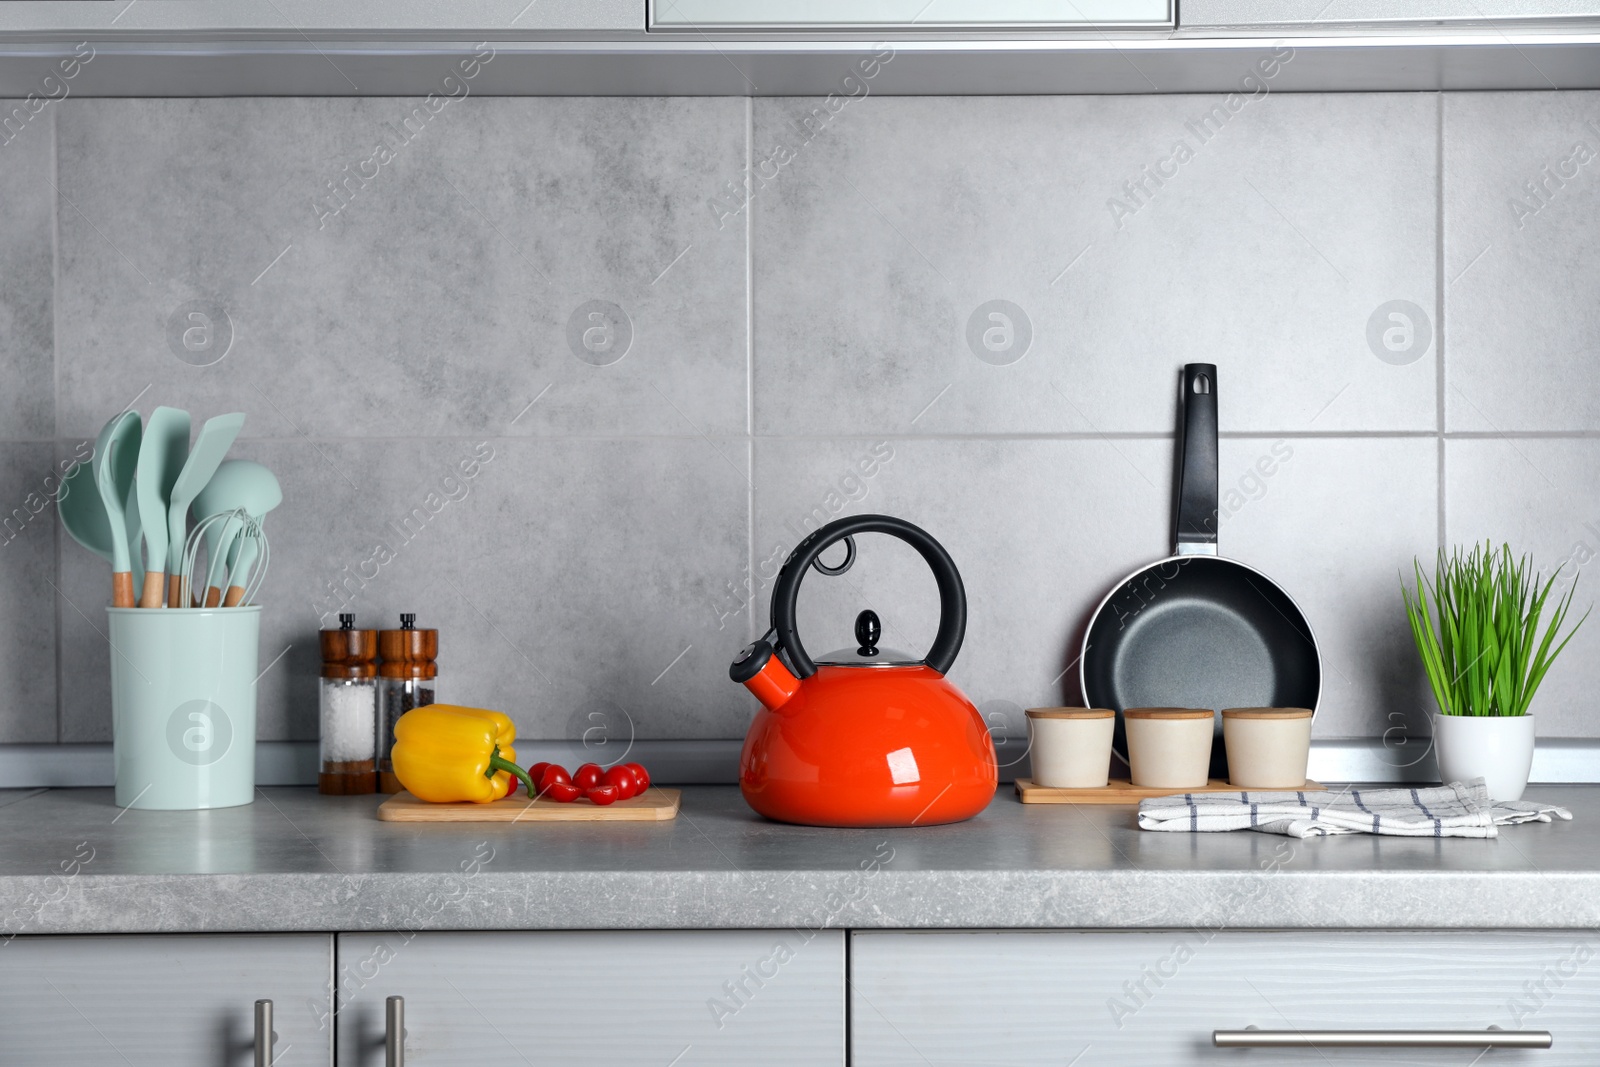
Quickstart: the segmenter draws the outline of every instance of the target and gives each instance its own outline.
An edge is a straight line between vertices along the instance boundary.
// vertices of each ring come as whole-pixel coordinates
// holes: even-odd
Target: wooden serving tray
[[[420,800],[408,792],[401,792],[384,801],[377,810],[377,818],[384,821],[411,822],[511,822],[530,823],[619,821],[663,821],[675,819],[680,806],[680,790],[651,787],[641,795],[602,807],[581,799],[566,804],[545,799],[531,802],[521,795],[485,804],[469,803],[433,803]]]
[[[1222,780],[1211,779],[1205,787],[1186,790],[1152,787],[1135,787],[1127,779],[1111,779],[1106,787],[1073,789],[1049,788],[1035,785],[1031,779],[1020,778],[1015,781],[1016,792],[1023,804],[1043,804],[1136,805],[1140,800],[1150,797],[1181,795],[1187,793],[1237,793],[1243,790]],[[1327,786],[1307,779],[1300,791],[1326,791]]]

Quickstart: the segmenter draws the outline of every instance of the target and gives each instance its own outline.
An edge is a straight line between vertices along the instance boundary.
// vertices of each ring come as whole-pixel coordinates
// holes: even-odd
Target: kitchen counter
[[[1497,840],[1342,837],[1303,841],[1247,832],[1201,835],[1140,832],[1131,807],[1022,806],[1006,786],[981,816],[963,824],[908,830],[832,830],[776,825],[752,814],[733,786],[685,787],[681,815],[667,823],[465,824],[381,823],[374,816],[378,797],[324,797],[307,788],[261,789],[253,806],[204,812],[122,811],[106,789],[63,789],[7,795],[0,809],[0,931],[18,933],[846,927],[850,928],[1600,928],[1600,786],[1540,786],[1529,796],[1570,807],[1574,821],[1503,828]]]

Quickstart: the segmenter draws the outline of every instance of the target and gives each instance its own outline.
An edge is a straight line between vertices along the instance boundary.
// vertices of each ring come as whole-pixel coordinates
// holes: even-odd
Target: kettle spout
[[[764,639],[755,642],[742,651],[732,664],[729,672],[731,680],[742,683],[768,710],[776,711],[798,691],[802,684],[774,653],[772,645]]]

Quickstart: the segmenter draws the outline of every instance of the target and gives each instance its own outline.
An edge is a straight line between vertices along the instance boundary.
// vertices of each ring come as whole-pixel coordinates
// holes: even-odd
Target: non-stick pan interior
[[[1237,562],[1215,557],[1194,556],[1167,560],[1145,569],[1122,584],[1107,601],[1090,626],[1083,661],[1084,698],[1092,706],[1111,707],[1120,713],[1128,707],[1299,707],[1316,709],[1321,683],[1319,659],[1308,624],[1292,600],[1267,578]],[[1219,716],[1212,774],[1219,777],[1226,775]],[[1117,748],[1124,753],[1119,718]]]

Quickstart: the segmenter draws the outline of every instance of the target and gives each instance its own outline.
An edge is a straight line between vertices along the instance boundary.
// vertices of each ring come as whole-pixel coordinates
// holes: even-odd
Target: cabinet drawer
[[[529,1063],[589,1062],[691,1066],[711,1064],[842,1065],[844,1061],[844,936],[840,931],[393,933],[340,936],[336,971],[337,1039],[340,1067],[380,1067],[384,1061],[385,1004],[388,996],[404,997],[407,1066],[473,1064],[477,1067],[525,1067]]]
[[[80,1067],[85,1064],[159,1064],[163,1067],[212,1067],[250,1064],[254,1033],[254,1002],[260,998],[274,1001],[275,1067],[331,1067],[333,1028],[327,1024],[331,999],[332,938],[325,935],[165,935],[21,937],[0,944],[0,1067]]]
[[[1414,1064],[1465,1067],[1479,1052],[1468,1049],[1229,1049],[1212,1047],[1212,1030],[1483,1030],[1487,1028],[1551,1031],[1555,1042],[1550,1050],[1496,1050],[1483,1061],[1560,1067],[1600,1062],[1600,937],[1593,933],[1258,932],[1200,931],[1110,933],[1024,932],[864,932],[853,935],[851,954],[852,1062],[860,1067],[993,1062],[1020,1067],[1105,1064],[1224,1065]]]
[[[1182,21],[1185,28],[1214,27],[1305,26],[1322,33],[1340,24],[1373,23],[1429,28],[1453,22],[1525,21],[1600,18],[1600,3],[1595,0],[1183,0]]]

